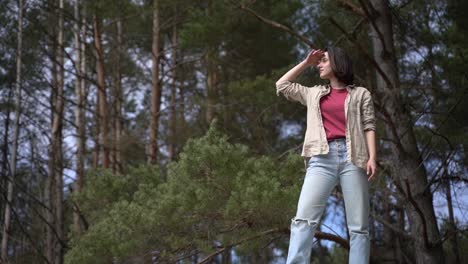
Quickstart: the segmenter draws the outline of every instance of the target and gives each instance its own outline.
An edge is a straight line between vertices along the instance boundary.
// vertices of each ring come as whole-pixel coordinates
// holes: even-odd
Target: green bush
[[[297,155],[290,155],[280,161],[270,157],[251,155],[247,146],[229,143],[227,137],[220,133],[213,125],[204,137],[188,141],[181,154],[179,160],[168,165],[167,181],[161,183],[161,176],[157,167],[147,167],[131,168],[127,175],[116,176],[106,172],[95,172],[89,178],[85,191],[76,198],[82,204],[85,215],[89,217],[92,227],[78,240],[74,241],[73,246],[66,256],[66,263],[99,263],[117,258],[121,261],[137,256],[152,255],[148,252],[156,252],[159,257],[168,260],[195,249],[207,254],[215,251],[215,245],[226,246],[266,230],[289,226],[289,219],[293,216],[300,186],[303,166],[302,158]],[[247,243],[244,247],[262,246],[255,243]]]

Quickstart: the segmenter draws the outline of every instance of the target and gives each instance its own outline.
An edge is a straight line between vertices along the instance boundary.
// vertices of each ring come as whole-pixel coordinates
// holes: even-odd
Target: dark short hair
[[[352,63],[351,59],[342,48],[336,47],[328,47],[324,50],[328,53],[331,68],[334,74],[338,80],[348,85],[353,84],[354,77]]]

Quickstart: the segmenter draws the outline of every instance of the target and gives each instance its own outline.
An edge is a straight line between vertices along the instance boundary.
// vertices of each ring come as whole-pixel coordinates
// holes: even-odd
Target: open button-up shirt
[[[346,86],[348,94],[345,100],[346,133],[347,161],[365,170],[369,156],[365,134],[365,130],[376,130],[374,108],[373,102],[370,92],[365,88],[352,85]],[[330,85],[317,85],[312,87],[308,87],[288,81],[283,81],[277,84],[277,95],[283,94],[287,100],[299,102],[307,107],[307,127],[301,156],[308,158],[320,154],[327,154],[329,149],[320,109],[320,98],[330,93]]]

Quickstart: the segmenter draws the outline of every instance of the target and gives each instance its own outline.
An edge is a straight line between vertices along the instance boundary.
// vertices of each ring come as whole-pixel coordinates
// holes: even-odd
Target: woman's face
[[[328,55],[328,52],[325,52],[323,57],[319,60],[319,62],[317,66],[319,70],[321,80],[322,79],[331,79],[334,75],[334,74],[331,67]]]

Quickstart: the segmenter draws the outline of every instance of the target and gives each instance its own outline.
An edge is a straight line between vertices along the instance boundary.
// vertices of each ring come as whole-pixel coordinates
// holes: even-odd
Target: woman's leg
[[[325,208],[331,192],[338,182],[338,176],[337,165],[335,162],[336,155],[332,152],[325,155],[320,155],[312,157],[308,162],[307,171],[302,188],[298,204],[296,216],[292,219],[291,228],[291,234],[287,262],[288,264],[297,263],[303,264],[310,262],[310,258],[314,233]]]
[[[350,234],[350,245],[349,264],[365,264],[369,263],[370,244],[368,228],[369,208],[368,180],[363,169],[356,166],[347,161],[340,173],[340,183],[344,198],[347,223]]]

